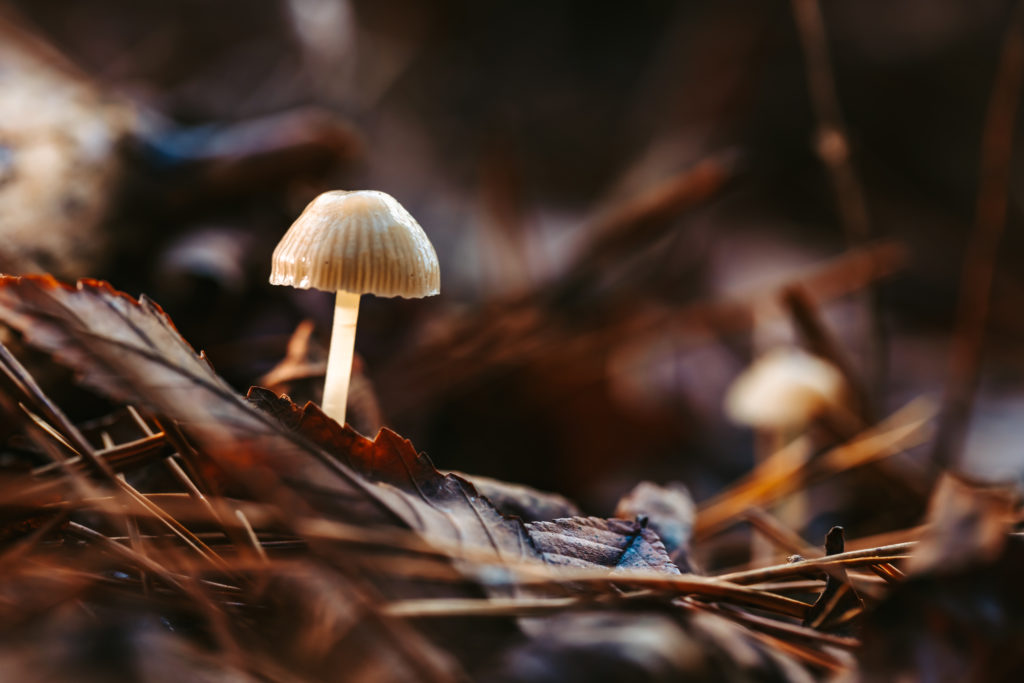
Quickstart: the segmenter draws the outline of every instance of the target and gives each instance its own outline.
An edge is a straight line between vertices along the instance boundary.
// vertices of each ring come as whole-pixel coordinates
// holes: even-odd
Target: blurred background
[[[805,1],[470,2],[455,0],[167,0],[163,2],[28,0],[3,3],[0,42],[0,271],[107,279],[119,289],[153,297],[239,391],[260,382],[301,401],[318,400],[334,297],[268,285],[271,251],[305,204],[324,189],[380,189],[397,197],[432,237],[442,268],[442,295],[423,300],[363,298],[350,422],[367,435],[387,424],[428,453],[437,465],[560,491],[602,514],[639,479],[683,481],[701,501],[748,470],[756,459],[798,432],[810,434],[819,450],[841,442],[920,395],[939,403],[947,385],[965,257],[976,234],[982,146],[1013,4],[1002,0],[903,0]],[[1006,134],[992,146],[1006,155],[1009,193],[999,248],[981,252],[995,259],[980,369],[964,381],[977,388],[964,448],[927,442],[836,486],[816,488],[796,526],[817,539],[839,518],[856,537],[916,522],[938,465],[948,464],[984,480],[1021,479],[1024,402],[1024,242],[1020,229],[1024,166]],[[754,359],[777,347],[813,352],[842,374],[842,397],[787,426],[735,424],[722,407],[730,385]],[[93,396],[54,392],[83,421],[109,410]],[[1020,118],[1009,104],[1003,130],[1011,135]]]

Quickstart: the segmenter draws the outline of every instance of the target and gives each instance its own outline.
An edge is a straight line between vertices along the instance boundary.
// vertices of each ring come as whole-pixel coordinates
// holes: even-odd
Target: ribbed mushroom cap
[[[354,192],[332,191],[321,194],[312,201],[285,234],[273,253],[271,284],[334,291],[343,290],[360,294],[366,293],[387,297],[418,298],[438,294],[440,286],[439,266],[435,250],[416,220],[390,195],[380,191],[363,190]]]

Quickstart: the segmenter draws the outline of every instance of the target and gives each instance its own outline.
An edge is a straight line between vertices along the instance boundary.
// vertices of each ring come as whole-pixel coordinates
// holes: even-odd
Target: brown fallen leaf
[[[644,569],[679,574],[679,570],[672,562],[661,541],[655,533],[636,521],[616,519],[603,519],[592,517],[578,517],[544,522],[534,522],[526,525],[531,538],[544,560],[550,564],[579,568],[612,567],[619,569]]]
[[[403,519],[394,511],[401,506],[393,492],[372,485],[340,463],[285,428],[272,417],[253,409],[216,373],[204,355],[196,353],[157,304],[143,296],[138,301],[102,282],[82,279],[75,288],[64,285],[49,276],[0,277],[0,320],[21,332],[29,343],[43,349],[76,371],[82,383],[117,401],[140,405],[157,414],[176,420],[209,459],[203,461],[215,479],[218,470],[230,470],[232,482],[242,482],[250,493],[265,497],[286,495],[287,490],[277,485],[283,477],[304,482],[304,497],[292,496],[289,505],[301,510],[329,500],[332,510],[368,524],[397,524]]]
[[[684,571],[692,571],[693,568],[689,558],[689,544],[696,515],[696,507],[686,487],[681,483],[673,482],[663,486],[649,482],[641,482],[619,501],[615,513],[616,517],[630,519],[644,517],[651,529],[657,533],[675,564]]]
[[[372,441],[329,418],[312,403],[300,408],[285,397],[278,397],[258,386],[249,391],[248,402],[282,421],[283,426],[327,451],[366,479],[385,485],[387,489],[399,495],[393,500],[397,513],[409,527],[422,532],[429,538],[449,541],[455,544],[492,551],[497,559],[515,561],[539,558],[520,520],[504,517],[468,482],[455,475],[444,475],[436,469],[425,454],[418,453],[409,441],[384,427]]]
[[[409,526],[425,533],[427,537],[476,548],[490,549],[499,560],[514,561],[541,559],[549,564],[589,568],[640,568],[679,573],[654,532],[633,521],[579,517],[524,524],[520,519],[505,516],[467,480],[455,474],[444,474],[437,470],[425,454],[417,453],[411,443],[385,428],[372,441],[330,419],[312,403],[300,408],[285,397],[277,397],[265,389],[254,387],[249,391],[249,401],[282,420],[284,424],[343,460],[352,469],[373,481],[389,485],[404,493],[417,521]]]
[[[0,320],[21,331],[27,340],[76,370],[82,381],[112,399],[140,405],[177,422],[211,460],[259,497],[271,499],[292,511],[313,510],[354,524],[404,526],[420,532],[426,539],[487,554],[500,561],[542,561],[544,557],[533,534],[544,534],[544,545],[567,560],[579,560],[586,566],[619,567],[628,548],[654,558],[649,565],[676,572],[654,533],[630,523],[569,520],[553,526],[527,528],[520,519],[505,517],[467,481],[453,474],[443,475],[405,439],[384,428],[373,441],[330,420],[312,403],[302,408],[261,388],[253,388],[246,403],[180,335],[164,312],[145,296],[136,301],[103,282],[85,280],[70,288],[47,276],[16,277],[2,276],[0,280]],[[619,548],[620,553],[592,553],[594,547]]]
[[[559,518],[574,517],[581,514],[576,504],[559,494],[538,490],[528,486],[499,480],[488,477],[452,471],[451,473],[470,482],[483,495],[503,514],[517,516],[526,522],[537,521],[547,521]]]

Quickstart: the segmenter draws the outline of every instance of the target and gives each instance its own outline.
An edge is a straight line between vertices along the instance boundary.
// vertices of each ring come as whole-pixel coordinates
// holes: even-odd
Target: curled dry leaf
[[[330,419],[312,403],[300,408],[285,397],[277,397],[264,389],[255,387],[249,391],[249,401],[276,416],[290,428],[343,460],[351,468],[369,479],[389,486],[405,494],[409,510],[408,522],[412,528],[422,531],[430,538],[492,551],[498,559],[516,561],[540,559],[550,564],[586,568],[640,568],[679,573],[654,532],[633,521],[579,517],[524,524],[520,519],[505,516],[467,480],[455,474],[444,474],[437,470],[425,454],[417,453],[411,443],[385,428],[372,441]]]
[[[538,557],[521,521],[502,515],[466,481],[455,475],[444,475],[436,469],[425,454],[418,453],[409,441],[385,427],[372,441],[327,417],[311,402],[301,409],[285,397],[277,397],[265,389],[254,387],[249,392],[249,402],[280,421],[281,425],[327,451],[357,473],[394,493],[395,512],[409,527],[422,532],[429,538],[493,552],[496,558],[508,561],[519,561]]]
[[[137,301],[102,282],[85,280],[70,288],[49,277],[5,277],[0,277],[0,320],[21,331],[26,339],[76,370],[83,382],[113,399],[141,405],[178,422],[211,460],[211,468],[223,469],[255,495],[269,498],[298,513],[312,511],[363,525],[399,525],[419,531],[429,540],[484,553],[502,561],[540,561],[557,556],[591,567],[647,566],[676,572],[655,534],[632,523],[589,519],[563,520],[543,527],[525,526],[520,519],[503,516],[472,484],[456,475],[444,475],[408,441],[384,428],[373,441],[329,419],[312,403],[302,408],[261,388],[253,388],[246,403],[180,335],[160,307],[143,296]]]
[[[277,484],[282,478],[303,481],[309,498],[291,495],[285,509],[307,510],[318,501],[330,501],[333,510],[368,524],[394,524],[400,520],[391,507],[397,505],[391,492],[373,486],[313,446],[297,437],[271,417],[251,408],[181,336],[161,308],[143,295],[138,301],[102,282],[82,279],[75,288],[64,285],[48,276],[0,277],[0,320],[21,332],[29,343],[46,351],[77,372],[82,382],[112,399],[138,405],[179,422],[207,456],[208,475],[217,480],[218,471],[230,470],[232,482],[242,482],[253,495],[279,497],[288,492]]]

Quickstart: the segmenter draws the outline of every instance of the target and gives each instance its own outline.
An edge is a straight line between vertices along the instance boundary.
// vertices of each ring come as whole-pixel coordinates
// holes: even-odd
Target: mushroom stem
[[[347,398],[353,361],[353,354],[360,295],[345,291],[337,291],[333,326],[327,365],[322,408],[325,414],[344,426],[345,423]]]

